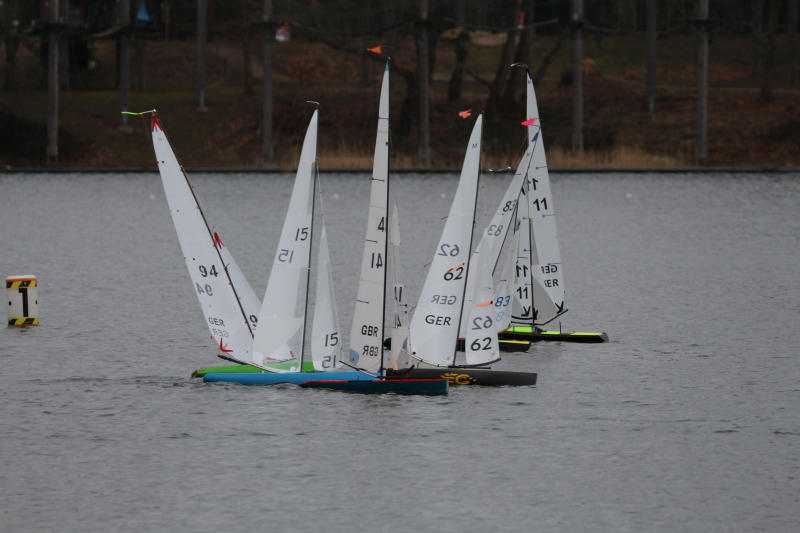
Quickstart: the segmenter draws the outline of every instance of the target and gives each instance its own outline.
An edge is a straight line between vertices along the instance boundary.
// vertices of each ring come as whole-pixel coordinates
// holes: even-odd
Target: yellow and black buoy
[[[19,276],[10,276],[6,278],[6,290],[8,305],[8,327],[16,327],[35,326],[39,325],[38,312],[37,283],[37,277],[33,275],[21,275]]]

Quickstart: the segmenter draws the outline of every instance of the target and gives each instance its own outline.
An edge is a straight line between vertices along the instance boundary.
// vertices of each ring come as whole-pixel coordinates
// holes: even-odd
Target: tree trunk
[[[456,40],[455,47],[456,60],[454,69],[448,84],[448,101],[458,101],[461,96],[461,91],[468,49],[467,46],[470,40],[468,32],[462,29]]]
[[[525,25],[521,32],[513,63],[522,63],[530,66],[532,62],[532,49],[535,31],[533,26],[534,8],[534,0],[527,0],[525,10],[523,23]],[[503,110],[507,113],[512,113],[521,106],[524,101],[526,90],[525,73],[523,69],[511,69],[508,74],[508,80],[506,84],[503,99]]]
[[[787,11],[787,37],[789,50],[788,79],[789,86],[796,89],[800,84],[800,80],[798,74],[798,40],[797,36],[798,22],[798,0],[788,0]]]
[[[197,26],[196,30],[197,36],[196,78],[198,95],[198,105],[199,109],[206,109],[206,53],[207,31],[207,0],[197,0]]]
[[[272,41],[274,33],[271,29],[272,15],[272,0],[264,0],[262,15],[263,31],[263,68],[264,72],[263,81],[262,110],[262,139],[261,156],[263,161],[270,161],[274,159],[274,155],[272,123],[273,90],[272,83]]]
[[[47,131],[48,139],[46,150],[46,162],[58,162],[58,132],[59,110],[59,72],[58,63],[59,51],[57,30],[55,26],[59,21],[59,1],[50,1],[48,13],[48,21],[50,25],[48,32],[48,123]]]
[[[579,152],[583,151],[583,85],[582,52],[583,3],[583,0],[572,0],[572,10],[571,21],[573,30],[572,59],[572,111],[573,116],[572,139],[571,145],[573,152]]]
[[[764,0],[753,0],[751,5],[752,13],[751,21],[752,41],[752,54],[751,67],[753,75],[761,75],[763,64],[763,20]]]
[[[777,20],[778,16],[779,4],[779,0],[769,0],[768,5],[768,14],[767,31],[765,35],[763,53],[764,51],[763,69],[761,77],[760,94],[761,101],[768,101],[772,100],[772,89],[771,76],[775,58],[776,46]]]
[[[656,59],[657,25],[657,0],[647,0],[647,33],[648,37],[647,60],[647,109],[650,114],[654,114],[656,91],[656,68],[657,64]]]
[[[429,80],[430,76],[428,26],[428,0],[420,0],[420,22],[417,37],[418,71],[419,95],[419,156],[422,164],[426,166],[430,164],[431,156],[429,130]]]

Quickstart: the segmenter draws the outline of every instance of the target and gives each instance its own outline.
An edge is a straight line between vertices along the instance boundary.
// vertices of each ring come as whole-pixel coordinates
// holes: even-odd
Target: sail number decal
[[[450,294],[451,295],[439,294],[434,294],[431,299],[431,303],[443,305],[455,305],[458,301],[458,296]]]
[[[543,196],[540,201],[540,199],[536,199],[531,202],[531,204],[535,206],[537,210],[537,211],[546,210],[548,209],[547,203],[547,199]]]
[[[216,265],[212,264],[210,268],[203,265],[198,266],[199,271],[202,277],[206,277],[211,276],[218,277],[218,272],[216,268]]]
[[[430,314],[425,316],[425,322],[429,324],[435,325],[448,326],[450,325],[451,317],[447,316],[435,315]]]
[[[444,273],[443,278],[446,281],[459,280],[463,278],[464,268],[463,263],[459,265],[450,269]]]
[[[211,285],[205,283],[202,287],[197,281],[196,283],[196,288],[198,292],[198,294],[203,295],[213,296],[213,289]]]
[[[293,259],[294,249],[280,249],[278,256],[278,261],[284,263],[291,263]]]
[[[487,329],[493,326],[493,321],[491,316],[482,316],[480,317],[475,317],[472,322],[472,330],[476,330]]]
[[[328,355],[321,358],[321,364],[322,368],[328,369],[333,368],[339,366],[339,364],[336,355]]]
[[[510,295],[505,295],[507,296],[501,296],[496,299],[494,303],[495,308],[496,307],[505,307],[509,305],[511,297]]]
[[[459,246],[456,244],[450,244],[444,243],[440,245],[440,249],[437,255],[454,257],[459,254],[460,250]]]
[[[370,267],[373,268],[377,268],[379,269],[384,265],[381,254],[378,252],[374,252],[371,254],[371,258]]]
[[[507,201],[504,205],[501,212],[505,213],[515,208],[516,206],[516,200],[512,200],[514,201]]]
[[[295,237],[295,241],[306,241],[309,235],[309,228],[307,227],[303,227],[301,228],[297,228]]]
[[[379,329],[377,326],[369,325],[362,325],[361,330],[361,334],[365,336],[372,337],[377,337],[379,333]]]
[[[486,234],[489,236],[497,236],[501,235],[504,225],[498,225],[492,224],[487,227]]]
[[[481,339],[475,339],[470,345],[471,350],[476,351],[487,350],[491,349],[491,341],[492,341],[491,337],[485,337]]]
[[[324,346],[335,346],[339,344],[338,332],[333,332],[325,335],[324,344]]]

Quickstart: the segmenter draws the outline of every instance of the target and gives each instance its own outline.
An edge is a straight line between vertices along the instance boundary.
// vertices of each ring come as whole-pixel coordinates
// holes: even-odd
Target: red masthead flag
[[[536,120],[536,118],[535,117],[522,122],[521,121],[521,125],[525,126],[529,126],[534,124]]]
[[[379,45],[371,48],[366,49],[370,52],[372,52],[376,54],[382,54],[382,46]]]
[[[461,111],[458,113],[459,117],[464,118],[464,119],[470,117],[471,115],[471,109],[469,109],[467,110]]]

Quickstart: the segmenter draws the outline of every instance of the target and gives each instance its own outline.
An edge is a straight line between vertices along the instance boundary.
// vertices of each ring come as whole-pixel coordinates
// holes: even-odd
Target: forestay
[[[476,121],[470,137],[458,185],[446,223],[429,268],[410,326],[409,338],[412,356],[431,365],[446,366],[455,364],[455,351],[464,298],[477,196],[480,162],[482,115]]]
[[[252,309],[243,309],[233,287],[237,287],[246,302],[252,305],[252,301],[257,299],[217,234],[211,231],[187,177],[177,159],[155,112],[151,121],[152,141],[165,194],[182,252],[209,330],[218,349],[228,358],[242,362],[249,358],[252,341],[252,333],[246,316],[252,313]]]
[[[268,370],[279,372],[287,370],[286,364],[276,364],[281,362],[298,363],[289,365],[288,371],[299,371],[303,349],[306,307],[304,301],[300,301],[301,290],[307,291],[311,250],[317,135],[318,112],[314,111],[304,141],[294,185],[258,319],[259,326],[255,333],[251,363]]]
[[[382,82],[379,107],[377,131],[370,191],[370,201],[357,296],[353,316],[350,338],[350,364],[371,372],[378,372],[382,368],[386,269],[388,200],[389,158],[389,72],[387,63]]]
[[[330,265],[330,257],[325,225],[323,221],[318,255],[316,285],[316,292],[312,330],[311,352],[314,369],[318,371],[327,371],[340,367],[341,339]]]

